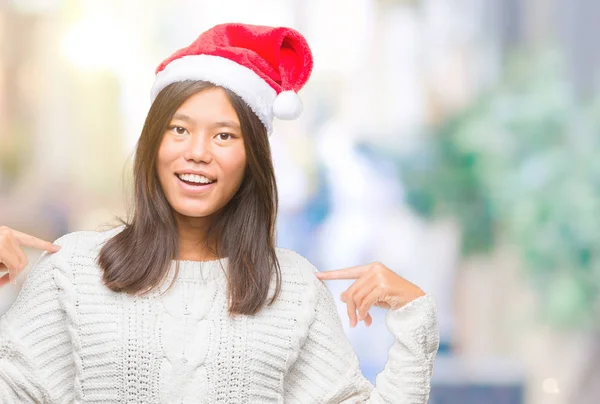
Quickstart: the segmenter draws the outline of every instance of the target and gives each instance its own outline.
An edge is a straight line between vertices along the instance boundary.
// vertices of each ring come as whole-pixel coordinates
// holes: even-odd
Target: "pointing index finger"
[[[57,252],[61,247],[52,243],[35,237],[28,234],[13,230],[14,235],[17,239],[20,245],[48,251],[49,252]]]
[[[324,272],[319,272],[315,275],[320,279],[330,280],[334,279],[338,280],[345,279],[357,279],[369,269],[369,265],[361,265],[341,269],[328,271]]]

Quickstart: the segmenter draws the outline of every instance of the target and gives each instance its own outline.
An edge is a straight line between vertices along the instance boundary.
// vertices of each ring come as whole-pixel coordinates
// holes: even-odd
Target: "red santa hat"
[[[190,80],[203,80],[228,89],[237,94],[254,111],[271,135],[273,116],[282,119],[296,119],[302,111],[302,103],[297,93],[307,81],[312,71],[313,61],[310,49],[304,37],[298,32],[290,28],[282,27],[272,27],[234,23],[228,23],[215,26],[202,34],[189,46],[177,51],[158,66],[151,96],[152,102],[161,90],[175,82]]]

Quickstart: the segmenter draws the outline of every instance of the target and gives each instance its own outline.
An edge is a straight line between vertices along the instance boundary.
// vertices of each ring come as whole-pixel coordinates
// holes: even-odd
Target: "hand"
[[[23,246],[35,248],[52,252],[56,252],[61,248],[59,246],[24,233],[13,230],[5,226],[0,226],[0,288],[9,282],[16,283],[16,277],[27,265],[28,261],[27,256],[21,247]]]
[[[385,308],[397,309],[425,294],[420,288],[400,276],[379,262],[324,272],[317,272],[316,277],[322,280],[345,279],[359,279],[341,294],[341,300],[347,304],[347,308],[351,328],[357,325],[357,308],[358,310],[358,321],[364,320],[367,327],[371,325],[372,319],[368,312],[372,305]]]

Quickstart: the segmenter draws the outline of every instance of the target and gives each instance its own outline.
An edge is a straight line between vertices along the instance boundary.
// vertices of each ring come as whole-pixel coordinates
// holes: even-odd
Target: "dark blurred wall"
[[[600,1],[596,0],[479,0],[484,4],[485,14],[483,18],[493,32],[489,33],[497,37],[503,56],[507,56],[515,49],[533,50],[557,45],[559,50],[566,59],[568,81],[572,83],[576,92],[580,98],[585,99],[594,95],[598,86],[598,72],[600,68],[600,48],[597,44],[600,33]]]

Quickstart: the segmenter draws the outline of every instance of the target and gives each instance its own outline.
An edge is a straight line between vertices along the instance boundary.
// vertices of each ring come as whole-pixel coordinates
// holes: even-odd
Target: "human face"
[[[157,164],[157,174],[165,196],[178,217],[207,219],[224,207],[233,197],[243,181],[246,164],[246,153],[240,123],[236,112],[223,89],[218,87],[213,87],[201,91],[188,98],[175,112],[163,137],[158,151]],[[197,181],[205,182],[209,180],[210,184],[198,183]]]

